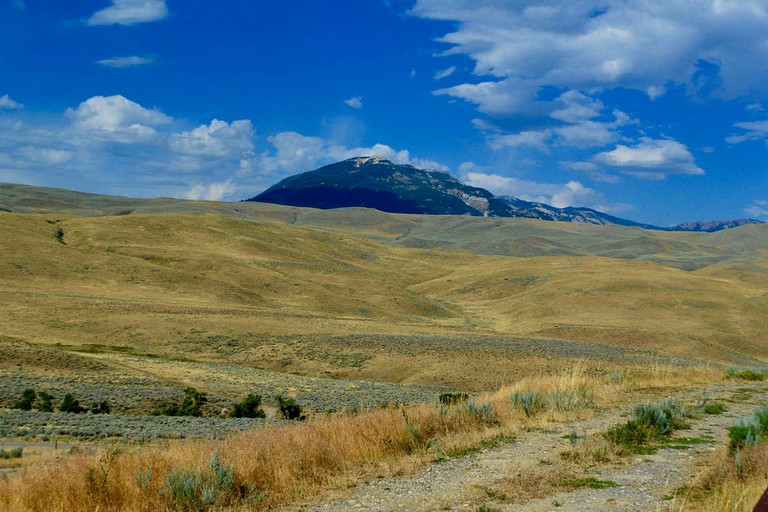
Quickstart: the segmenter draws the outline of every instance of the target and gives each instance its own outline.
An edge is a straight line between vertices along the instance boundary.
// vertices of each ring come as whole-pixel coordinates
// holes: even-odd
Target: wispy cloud
[[[497,195],[508,195],[528,201],[545,203],[560,208],[571,206],[577,206],[593,208],[608,213],[622,213],[631,209],[630,205],[610,203],[599,191],[585,186],[577,181],[569,181],[565,183],[543,183],[511,177],[507,177],[485,171],[471,162],[465,162],[461,167],[464,180],[470,185],[485,188]]]
[[[434,75],[434,79],[437,80],[441,80],[450,76],[457,70],[456,66],[450,66],[449,68],[439,71]]]
[[[754,200],[748,207],[744,209],[744,213],[748,215],[753,218],[762,219],[768,220],[768,200]]]
[[[727,143],[735,144],[752,140],[768,140],[768,120],[760,120],[762,121],[742,122],[737,123],[733,126],[741,131],[741,133],[729,135],[726,139]]]
[[[363,103],[361,95],[356,97],[352,97],[344,101],[345,104],[354,109],[362,109],[363,107]]]
[[[87,23],[92,26],[120,24],[121,25],[131,25],[139,23],[158,21],[167,17],[169,13],[166,5],[165,0],[112,0],[112,5],[96,12],[89,18]]]
[[[106,59],[98,60],[97,63],[106,67],[119,68],[125,68],[145,66],[155,63],[156,59],[153,57],[131,56],[115,56]]]
[[[0,99],[0,110],[16,110],[24,107],[23,105],[17,102],[10,98],[8,94],[4,94]]]

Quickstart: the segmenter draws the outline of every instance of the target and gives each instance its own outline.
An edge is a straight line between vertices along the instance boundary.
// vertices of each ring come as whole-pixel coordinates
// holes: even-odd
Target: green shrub
[[[34,389],[28,388],[23,391],[22,398],[14,404],[13,408],[21,410],[31,410],[34,403],[37,397],[37,395]]]
[[[207,402],[207,394],[199,391],[192,387],[188,387],[184,389],[185,395],[180,404],[171,405],[161,409],[152,411],[152,415],[181,416],[185,416],[202,417],[202,406]]]
[[[498,423],[497,419],[494,412],[492,403],[476,403],[470,399],[466,404],[468,413],[487,425],[494,425]]]
[[[42,412],[53,412],[53,396],[46,392],[41,391],[38,395],[40,402],[38,410]]]
[[[7,451],[1,448],[0,449],[0,459],[6,459],[21,458],[23,455],[23,447],[18,447]]]
[[[217,507],[221,507],[233,502],[242,495],[235,482],[234,467],[222,464],[216,452],[211,457],[206,468],[182,469],[170,469],[166,479],[166,487],[178,510],[194,512],[204,511]]]
[[[62,412],[73,413],[77,414],[85,412],[85,409],[82,407],[77,399],[75,399],[71,393],[66,393],[59,407],[59,411]]]
[[[667,435],[676,429],[689,428],[684,419],[685,414],[676,402],[672,400],[666,400],[658,404],[639,404],[633,410],[632,414],[633,420],[647,427],[658,430],[662,434]]]
[[[469,395],[466,393],[454,393],[450,392],[448,393],[442,393],[439,397],[439,403],[443,405],[454,405],[466,402],[469,398]]]
[[[261,408],[262,397],[260,395],[248,394],[244,400],[238,403],[234,404],[232,411],[230,413],[230,417],[237,418],[266,418],[265,412]]]
[[[593,477],[586,477],[584,478],[567,479],[563,481],[563,484],[568,487],[578,488],[603,489],[616,487],[620,486],[616,482],[608,480],[600,480]]]
[[[726,377],[732,379],[737,379],[751,381],[761,381],[765,380],[766,376],[764,372],[760,371],[750,370],[752,369],[739,370],[735,368],[730,368],[727,373]]]
[[[545,407],[545,401],[541,394],[537,391],[532,390],[524,392],[516,391],[511,394],[509,398],[512,403],[523,411],[526,416],[530,417],[535,415],[542,411]]]
[[[761,443],[768,434],[768,405],[759,409],[750,417],[741,421],[736,425],[729,428],[729,448],[731,452],[735,452],[744,448],[754,446]]]
[[[667,400],[658,404],[639,404],[633,410],[631,420],[623,424],[615,425],[607,430],[603,435],[610,441],[634,452],[642,451],[642,447],[654,441],[670,436],[675,429],[688,428],[684,420],[684,413],[675,401]]]
[[[629,421],[624,424],[614,425],[607,430],[604,435],[608,440],[631,450],[635,450],[639,446],[647,444],[659,436],[659,431],[642,424],[635,421]]]
[[[302,421],[306,418],[302,413],[301,407],[297,404],[293,398],[286,398],[281,395],[276,395],[275,400],[283,417],[288,420],[298,420]]]
[[[89,410],[94,414],[108,414],[112,411],[107,401],[103,401],[99,403],[98,402],[94,402]]]
[[[727,409],[723,404],[719,403],[714,403],[710,404],[706,404],[701,408],[702,412],[706,414],[717,415],[724,413]]]

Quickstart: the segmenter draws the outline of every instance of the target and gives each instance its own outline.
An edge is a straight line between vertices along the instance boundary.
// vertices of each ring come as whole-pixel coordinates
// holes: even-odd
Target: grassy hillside
[[[254,204],[125,199],[4,186],[4,209],[48,212],[44,214],[2,213],[0,223],[4,233],[0,277],[7,300],[0,307],[0,335],[79,353],[124,366],[124,356],[227,363],[316,376],[441,385],[466,389],[491,388],[532,373],[553,371],[576,357],[587,358],[596,369],[661,362],[708,361],[727,364],[761,365],[768,357],[765,335],[768,316],[766,226],[749,226],[713,234],[665,233],[634,229],[520,220],[390,215],[367,209],[323,211]],[[541,339],[538,345],[515,342],[516,337]]]

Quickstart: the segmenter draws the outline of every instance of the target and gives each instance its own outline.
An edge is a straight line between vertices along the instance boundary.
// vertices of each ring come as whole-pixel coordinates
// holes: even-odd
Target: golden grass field
[[[166,199],[140,200],[0,184],[0,283],[4,299],[0,305],[0,377],[40,383],[50,378],[81,380],[96,388],[130,378],[175,390],[195,385],[223,404],[267,384],[289,396],[301,396],[336,379],[439,387],[483,393],[505,419],[498,431],[479,425],[476,418],[436,419],[433,407],[407,409],[427,428],[443,434],[443,443],[457,451],[494,436],[513,434],[519,419],[492,393],[512,386],[547,387],[545,376],[556,376],[576,365],[580,378],[597,390],[603,407],[627,400],[610,381],[611,374],[637,375],[636,390],[690,385],[684,376],[696,374],[699,382],[722,378],[723,366],[765,367],[768,356],[768,225],[750,225],[718,233],[672,233],[614,226],[594,226],[525,220],[395,215],[360,208],[324,211],[251,203],[208,203]],[[311,434],[293,426],[279,432],[285,443],[304,443],[290,436],[331,436],[325,429],[349,433],[350,439],[331,442],[356,446],[331,473],[324,472],[332,454],[312,454],[320,468],[294,489],[295,474],[284,474],[284,482],[261,482],[283,469],[250,466],[220,445],[222,455],[238,463],[237,482],[256,481],[279,490],[256,508],[306,497],[359,472],[381,470],[359,461],[378,460],[394,471],[415,456],[421,465],[431,456],[409,447],[401,411],[344,416],[313,426]],[[74,479],[50,490],[70,497],[61,510],[135,510],[108,505],[135,498],[148,489],[117,487],[102,495],[76,495]],[[364,446],[370,422],[397,423],[387,435],[400,436],[397,451],[389,445]],[[151,454],[161,472],[176,463],[193,464],[195,446]],[[99,463],[135,475],[145,455],[125,453]],[[95,466],[92,457],[61,462],[58,471]],[[24,497],[26,510],[42,510],[51,496]],[[28,481],[44,481],[52,476],[40,467],[28,474]],[[0,498],[19,505],[18,496],[6,486],[0,489]],[[160,496],[144,499],[157,510],[172,509]],[[263,444],[258,432],[231,443]],[[349,408],[378,405],[370,398]],[[343,428],[338,425],[357,422],[368,426]],[[316,406],[318,414],[338,407]],[[212,444],[198,452],[210,456]],[[6,406],[18,397],[5,396]]]

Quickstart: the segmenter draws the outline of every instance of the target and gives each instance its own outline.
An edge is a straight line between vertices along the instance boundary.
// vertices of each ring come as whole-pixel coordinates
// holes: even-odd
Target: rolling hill
[[[768,358],[768,225],[750,225],[714,233],[659,232],[627,227],[545,222],[527,219],[391,214],[360,208],[321,210],[253,203],[210,203],[167,199],[140,200],[2,185],[2,208],[41,213],[1,213],[3,257],[0,261],[0,279],[7,300],[0,306],[1,336],[66,350],[94,350],[114,358],[126,352],[134,356],[234,363],[311,375],[442,385],[467,389],[489,388],[527,374],[558,368],[582,353],[596,368],[664,361],[762,366]]]

